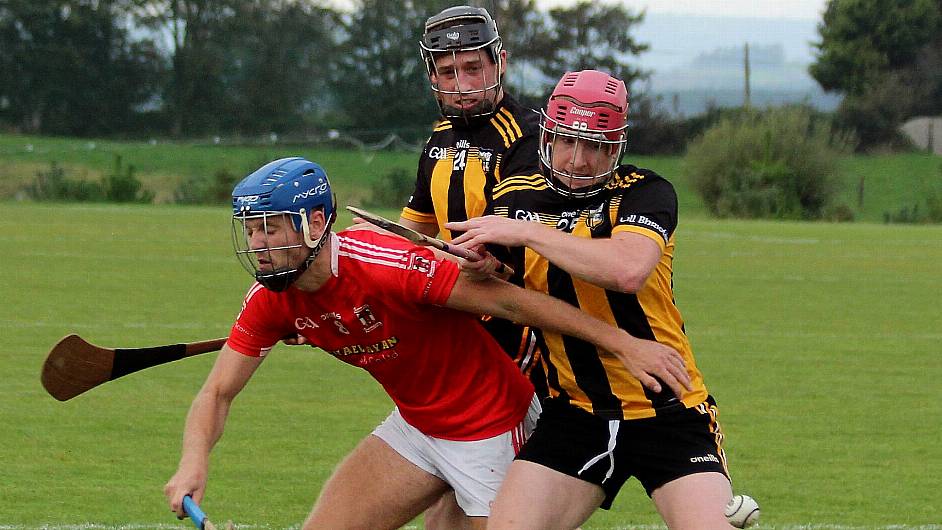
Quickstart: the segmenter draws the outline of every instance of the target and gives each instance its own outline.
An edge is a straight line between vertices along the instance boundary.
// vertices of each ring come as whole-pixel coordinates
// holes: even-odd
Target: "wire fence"
[[[273,132],[266,135],[254,136],[243,136],[237,135],[227,136],[217,135],[205,138],[180,139],[154,138],[139,141],[151,146],[166,145],[216,146],[294,146],[323,147],[356,150],[369,162],[378,151],[391,151],[421,153],[425,141],[410,142],[395,133],[389,133],[377,141],[366,141],[356,135],[335,129],[331,129],[322,133],[310,134],[291,134],[283,135]],[[73,142],[35,142],[29,137],[23,137],[23,143],[11,143],[0,145],[0,156],[12,155],[94,151],[119,142],[118,140],[92,140]]]

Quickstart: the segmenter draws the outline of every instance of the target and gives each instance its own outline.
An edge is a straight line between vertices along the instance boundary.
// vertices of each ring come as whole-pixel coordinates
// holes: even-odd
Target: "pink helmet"
[[[540,156],[549,187],[567,196],[583,197],[597,194],[610,179],[624,151],[627,141],[628,92],[624,82],[603,72],[592,70],[565,73],[551,95],[541,121]],[[553,148],[559,138],[575,144],[569,160],[557,160],[557,168],[553,164]],[[578,171],[574,167],[579,156],[595,159],[590,172]]]

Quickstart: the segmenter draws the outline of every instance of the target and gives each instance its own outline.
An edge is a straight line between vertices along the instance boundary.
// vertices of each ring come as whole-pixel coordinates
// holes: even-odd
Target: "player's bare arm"
[[[458,223],[447,223],[446,229],[465,232],[455,239],[454,243],[466,248],[490,243],[512,247],[524,246],[532,249],[563,270],[585,281],[609,290],[632,293],[641,289],[661,257],[660,247],[654,240],[639,234],[622,232],[614,234],[611,238],[590,239],[574,236],[539,223],[512,219],[500,216],[485,216]]]
[[[692,387],[681,355],[671,347],[656,342],[636,338],[624,331],[595,318],[567,303],[539,292],[521,288],[497,279],[473,280],[465,273],[461,273],[446,304],[450,308],[481,314],[486,314],[582,339],[610,352],[620,359],[632,375],[653,392],[660,392],[662,388],[656,377],[664,382],[678,395],[683,395],[685,389]]]
[[[245,385],[263,359],[242,355],[227,345],[222,348],[211,371],[191,406],[186,420],[180,461],[177,471],[165,486],[164,491],[171,508],[179,516],[183,517],[182,496],[189,494],[198,504],[202,501],[207,481],[210,452],[222,434],[232,401]]]
[[[430,237],[437,237],[439,232],[439,226],[435,223],[423,223],[408,219],[404,217],[400,217],[399,224]]]

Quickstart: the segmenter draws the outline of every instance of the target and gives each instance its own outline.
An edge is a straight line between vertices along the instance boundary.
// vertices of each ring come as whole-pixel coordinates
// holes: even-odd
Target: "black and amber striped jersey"
[[[538,130],[539,114],[524,107],[505,94],[493,115],[474,119],[469,124],[457,119],[453,121],[447,119],[437,122],[419,160],[415,189],[401,216],[415,222],[437,224],[442,238],[449,240],[454,236],[443,226],[448,222],[458,222],[482,215],[493,188],[504,176],[538,171]]]
[[[695,362],[672,291],[672,263],[674,251],[674,233],[677,223],[677,197],[672,185],[653,171],[622,165],[601,195],[582,199],[565,198],[547,186],[544,176],[539,173],[506,178],[496,186],[487,213],[541,223],[583,238],[608,238],[619,232],[637,233],[655,240],[662,250],[661,259],[643,287],[636,293],[625,293],[608,290],[572,276],[529,248],[491,249],[495,254],[513,264],[519,275],[522,270],[526,287],[547,293],[563,300],[602,320],[622,328],[635,337],[655,340],[675,348],[684,358],[694,388],[678,398],[665,384],[660,394],[653,394],[642,386],[614,355],[579,339],[548,332],[541,333],[550,396],[563,398],[578,407],[610,420],[645,418],[682,407],[696,406],[707,398],[707,391]]]
[[[444,228],[445,223],[462,221],[482,215],[494,187],[504,176],[534,172],[539,169],[538,146],[539,114],[521,105],[506,93],[491,116],[473,118],[470,122],[444,119],[437,122],[419,160],[415,189],[400,216],[419,223],[437,224],[442,239],[450,240],[457,235]],[[545,383],[535,333],[528,328],[505,320],[484,317],[483,325],[532,381],[540,396],[545,396]]]

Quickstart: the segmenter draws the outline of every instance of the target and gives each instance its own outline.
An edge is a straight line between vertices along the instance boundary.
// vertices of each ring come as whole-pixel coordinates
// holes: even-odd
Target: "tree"
[[[8,0],[0,4],[0,97],[8,104],[0,111],[10,122],[29,132],[82,135],[122,132],[130,129],[136,108],[153,96],[159,71],[157,51],[152,41],[145,39],[133,42],[126,28],[129,3],[115,0]]]
[[[910,67],[914,65],[923,48],[939,35],[940,6],[937,0],[829,0],[822,22],[817,27],[822,40],[814,45],[818,50],[816,60],[809,68],[811,74],[825,90],[857,95],[863,93],[887,72]]]
[[[223,100],[231,106],[222,122],[223,128],[248,134],[273,131],[281,133],[301,129],[307,116],[318,117],[323,115],[330,100],[328,77],[330,61],[336,56],[336,44],[331,30],[339,22],[335,11],[313,6],[309,2],[255,0],[239,6],[238,15],[229,19],[222,32],[228,36],[225,57],[226,67],[221,76],[227,95]]]
[[[821,38],[815,63],[808,70],[825,90],[844,93],[844,98],[835,115],[835,122],[840,126],[854,130],[860,142],[858,147],[863,150],[882,145],[892,145],[902,142],[897,126],[909,117],[920,114],[933,114],[942,111],[942,25],[942,2],[935,0],[830,0],[823,18],[818,28]]]
[[[536,0],[496,0],[484,6],[489,10],[497,23],[503,47],[508,53],[508,68],[504,83],[513,94],[524,103],[536,107],[542,106],[547,87],[552,80],[543,75],[537,64],[537,59],[541,56],[541,52],[535,44],[546,32],[547,15],[536,7]]]
[[[163,90],[163,109],[170,115],[172,132],[176,135],[186,134],[191,135],[219,130],[221,120],[229,106],[223,79],[227,41],[224,35],[225,24],[238,14],[239,0],[135,0],[138,7],[138,21],[169,41],[170,77]]]
[[[634,14],[620,4],[582,1],[569,7],[557,7],[549,11],[548,31],[529,46],[537,56],[533,59],[544,75],[556,82],[566,71],[593,69],[604,71],[622,80],[630,87],[634,81],[646,78],[648,74],[631,65],[631,57],[639,55],[648,49],[648,44],[638,43],[631,35],[631,29],[643,21],[644,13]]]
[[[361,136],[377,138],[390,133],[396,133],[409,139],[424,137],[439,111],[430,94],[427,75],[419,53],[419,43],[428,17],[451,5],[451,3],[437,0],[410,0],[394,3],[383,0],[358,0],[350,13],[345,15],[342,26],[343,36],[334,62],[333,85],[338,103],[349,121],[349,125]]]
[[[795,219],[842,218],[847,208],[838,204],[840,178],[837,172],[837,160],[847,149],[847,139],[839,134],[834,134],[828,121],[821,119],[807,106],[791,106],[761,111],[744,109],[713,126],[689,145],[684,161],[685,172],[711,214],[721,217]]]

